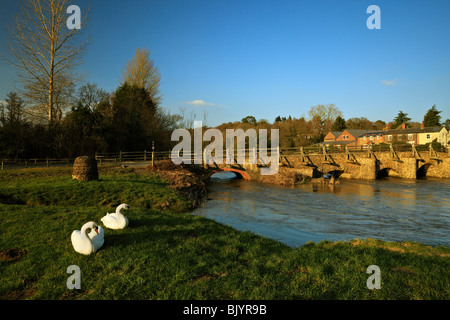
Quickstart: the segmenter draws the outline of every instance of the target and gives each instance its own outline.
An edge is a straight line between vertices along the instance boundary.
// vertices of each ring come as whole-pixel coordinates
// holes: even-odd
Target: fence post
[[[122,153],[123,152],[119,151],[119,161],[121,164],[122,160]]]
[[[154,151],[152,151],[152,168],[154,165]]]
[[[49,160],[47,157],[46,162],[46,166],[49,167]]]
[[[28,164],[26,160],[25,163],[25,168],[28,168]]]
[[[144,162],[145,162],[147,157],[146,156],[146,150],[144,150]]]
[[[1,162],[1,170],[4,170],[4,164],[5,163]]]

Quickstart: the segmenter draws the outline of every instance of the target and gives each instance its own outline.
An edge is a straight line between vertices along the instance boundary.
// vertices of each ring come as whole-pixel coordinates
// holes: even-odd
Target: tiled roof
[[[385,131],[385,134],[391,134],[389,135],[396,134],[402,134],[421,133],[426,133],[439,132],[441,131],[443,127],[441,126],[437,126],[435,127],[415,128],[416,129],[411,128],[405,129],[397,129],[389,130]]]
[[[378,132],[380,131],[374,130],[368,130],[350,129],[345,130],[354,137],[357,138],[363,135],[369,133]]]
[[[378,130],[380,131],[373,131],[363,134],[363,136],[366,135],[374,135],[383,134],[386,132],[382,130]]]

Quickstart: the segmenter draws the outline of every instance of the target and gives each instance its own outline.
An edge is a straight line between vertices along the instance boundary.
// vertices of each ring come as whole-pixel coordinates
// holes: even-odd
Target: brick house
[[[366,134],[369,134],[374,132],[378,132],[380,131],[368,130],[348,129],[346,129],[340,134],[336,140],[336,142],[341,142],[343,146],[344,145],[348,145],[350,147],[358,147],[358,139]]]
[[[336,140],[342,132],[334,131],[330,131],[324,138],[324,142],[329,141],[336,141]]]
[[[370,144],[371,145],[377,144],[384,143],[384,137],[385,131],[373,131],[365,133],[364,134],[357,138],[357,146],[365,148],[368,148]]]
[[[446,128],[442,126],[430,127],[424,127],[423,122],[420,128],[406,128],[404,124],[398,128],[393,130],[389,130],[385,131],[384,135],[384,139],[386,143],[400,144],[404,143],[415,144],[424,144],[432,142],[435,139],[444,146],[447,146],[449,137],[448,132]]]

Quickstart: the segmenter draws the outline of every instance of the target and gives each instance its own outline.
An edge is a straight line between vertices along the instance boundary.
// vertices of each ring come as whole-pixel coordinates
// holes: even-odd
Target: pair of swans
[[[84,224],[80,230],[76,230],[72,232],[71,237],[72,244],[76,252],[87,255],[94,253],[102,247],[104,243],[104,232],[103,228],[92,221],[91,221]],[[122,204],[117,207],[115,213],[107,213],[101,220],[106,227],[115,230],[124,228],[128,226],[128,220],[121,212],[122,209],[129,209],[128,204]]]

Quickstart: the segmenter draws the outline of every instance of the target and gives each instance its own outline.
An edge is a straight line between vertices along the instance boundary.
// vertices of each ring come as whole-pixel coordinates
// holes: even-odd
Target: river
[[[375,181],[343,180],[335,186],[305,184],[291,188],[235,179],[233,173],[223,172],[213,175],[208,200],[193,213],[233,227],[239,230],[247,231],[280,241],[292,247],[298,247],[310,241],[317,242],[322,240],[343,241],[359,238],[372,238],[388,241],[414,241],[435,246],[441,245],[450,246],[449,232],[450,212],[450,180],[435,180],[431,179],[409,180],[390,178]]]

